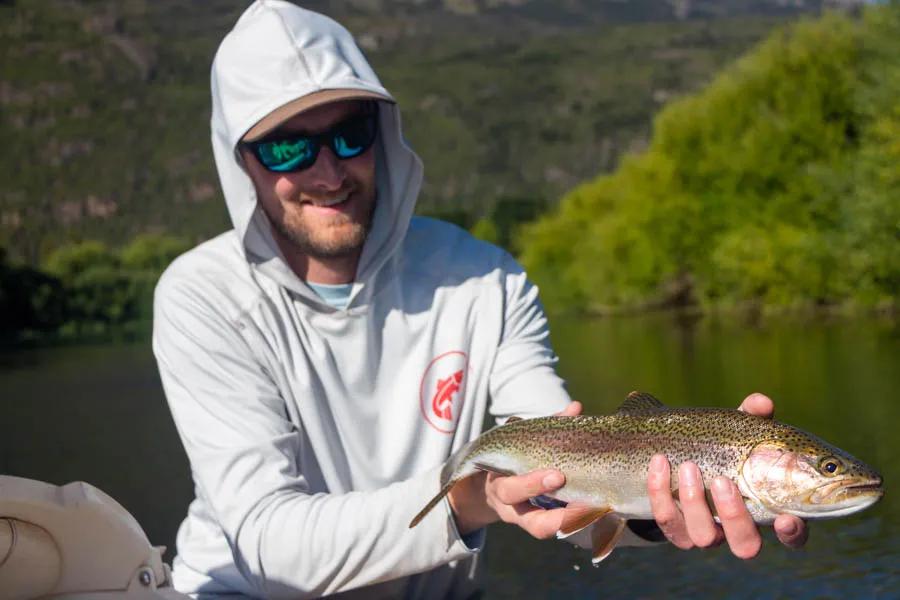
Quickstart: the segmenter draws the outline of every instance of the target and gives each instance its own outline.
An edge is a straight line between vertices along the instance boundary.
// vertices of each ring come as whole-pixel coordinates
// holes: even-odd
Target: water
[[[169,546],[165,560],[172,562],[175,533],[193,496],[187,459],[166,406],[154,360],[148,344],[111,344],[107,345],[53,348],[0,353],[0,408],[4,432],[0,436],[0,473],[42,480],[59,485],[78,480],[87,481],[113,497],[135,516],[153,544]]]
[[[620,550],[595,569],[587,552],[558,541],[537,541],[517,529],[500,525],[491,527],[487,549],[487,598],[596,598],[677,598],[709,595],[736,598],[900,598],[900,504],[896,487],[900,477],[900,405],[893,394],[900,388],[900,330],[895,322],[768,320],[756,325],[721,319],[656,316],[612,319],[557,319],[552,325],[554,342],[573,396],[583,402],[588,413],[612,412],[632,389],[648,390],[670,405],[735,406],[750,392],[763,391],[775,399],[778,418],[816,433],[877,467],[886,479],[887,494],[879,504],[859,515],[811,525],[811,539],[804,551],[787,551],[768,533],[761,556],[747,563],[731,556],[725,548],[685,552],[669,547]],[[0,472],[62,484],[85,479],[115,497],[139,520],[153,543],[170,546],[165,558],[171,562],[175,532],[193,495],[186,459],[166,407],[148,344],[108,344],[0,352],[0,405],[4,427],[0,442]]]

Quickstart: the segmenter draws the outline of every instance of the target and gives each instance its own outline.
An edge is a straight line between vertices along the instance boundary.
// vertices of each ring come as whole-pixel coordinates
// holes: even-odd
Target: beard
[[[312,223],[305,219],[302,210],[291,214],[283,214],[281,219],[268,215],[270,222],[278,235],[304,255],[320,260],[341,258],[353,255],[361,250],[371,229],[376,202],[368,202],[366,212],[359,221],[355,221],[347,214],[334,215],[325,223]]]

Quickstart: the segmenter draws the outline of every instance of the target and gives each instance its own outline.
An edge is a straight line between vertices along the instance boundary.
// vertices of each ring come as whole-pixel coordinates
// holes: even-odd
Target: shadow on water
[[[563,542],[534,540],[516,529],[493,525],[486,550],[488,563],[487,598],[596,598],[678,598],[704,596],[742,598],[896,598],[900,575],[900,513],[894,482],[900,481],[900,436],[896,435],[900,406],[893,395],[900,387],[900,340],[896,323],[872,321],[773,320],[745,323],[686,314],[602,319],[559,319],[552,323],[553,338],[572,396],[584,402],[587,414],[612,412],[632,389],[646,390],[670,405],[736,406],[747,393],[760,390],[775,398],[779,419],[816,433],[877,467],[886,479],[887,495],[878,505],[857,516],[812,525],[808,548],[796,553],[780,547],[770,534],[761,556],[747,563],[733,557],[724,549],[685,553],[670,547],[620,550],[597,568],[591,567],[588,553]],[[138,518],[153,543],[170,546],[165,560],[172,561],[175,533],[192,495],[188,465],[165,402],[148,342],[40,348],[0,352],[0,407],[5,428],[0,440],[0,472],[61,484],[84,479],[109,493]]]

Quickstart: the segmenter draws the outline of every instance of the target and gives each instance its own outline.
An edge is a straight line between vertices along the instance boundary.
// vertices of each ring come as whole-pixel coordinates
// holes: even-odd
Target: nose
[[[340,189],[343,185],[346,178],[346,173],[341,162],[329,147],[325,146],[320,151],[314,164],[306,170],[305,174],[309,184],[317,189],[324,191],[335,191]]]

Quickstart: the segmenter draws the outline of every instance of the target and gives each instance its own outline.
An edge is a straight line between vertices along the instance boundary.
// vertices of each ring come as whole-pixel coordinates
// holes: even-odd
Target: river
[[[761,556],[748,563],[732,557],[725,548],[685,552],[669,547],[622,549],[594,569],[588,553],[564,542],[534,540],[512,527],[492,526],[487,547],[487,598],[682,598],[704,596],[740,598],[897,598],[900,594],[900,507],[895,487],[900,478],[900,403],[892,396],[900,387],[900,329],[895,321],[772,319],[750,322],[731,319],[654,315],[603,319],[559,318],[552,321],[553,341],[560,358],[560,370],[587,413],[613,412],[631,389],[647,390],[671,406],[736,406],[748,392],[763,391],[775,399],[778,418],[819,435],[877,467],[886,479],[887,494],[877,506],[848,518],[812,524],[810,541],[803,551],[791,551],[780,546],[768,532]],[[166,407],[148,343],[138,342],[0,351],[0,402],[4,431],[0,439],[0,472],[61,484],[78,479],[90,482],[119,500],[139,520],[153,543],[168,545],[167,560],[171,561],[176,529],[193,494],[186,459]]]

